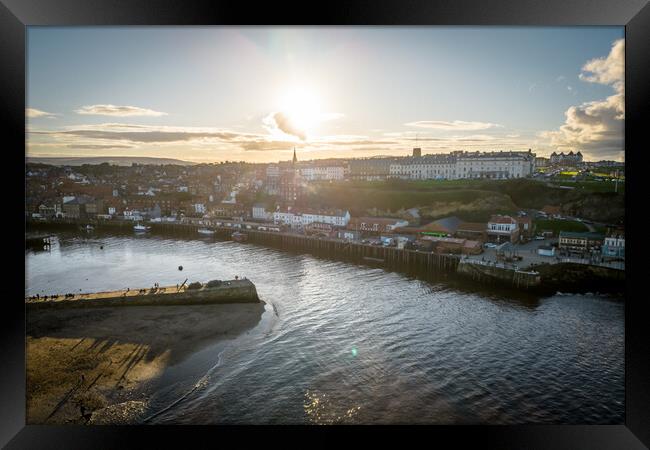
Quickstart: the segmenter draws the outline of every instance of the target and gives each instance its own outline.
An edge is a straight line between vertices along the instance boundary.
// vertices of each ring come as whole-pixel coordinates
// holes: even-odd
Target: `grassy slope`
[[[378,214],[389,214],[413,207],[421,207],[421,214],[432,217],[438,217],[459,212],[473,213],[479,211],[489,212],[500,211],[504,212],[516,209],[516,205],[512,202],[508,196],[501,193],[476,189],[428,189],[417,186],[411,189],[401,188],[387,188],[383,186],[372,187],[364,186],[351,186],[334,185],[323,186],[310,193],[308,201],[310,205],[317,205],[323,207],[339,207],[350,210],[353,215],[366,214],[369,209]]]
[[[365,214],[369,211],[376,214],[397,214],[401,210],[413,207],[420,207],[422,215],[433,218],[455,214],[466,220],[482,221],[487,220],[492,213],[512,213],[523,208],[541,209],[546,205],[563,205],[564,214],[573,214],[594,220],[615,221],[624,216],[623,195],[610,192],[598,192],[604,186],[600,183],[581,183],[577,189],[562,189],[539,181],[527,179],[516,179],[503,181],[485,180],[435,180],[413,181],[399,180],[377,181],[357,181],[334,184],[323,183],[313,185],[308,196],[308,204],[320,207],[338,207],[350,210],[353,215]]]

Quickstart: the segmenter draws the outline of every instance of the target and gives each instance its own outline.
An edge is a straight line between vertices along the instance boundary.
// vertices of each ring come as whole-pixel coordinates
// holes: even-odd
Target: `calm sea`
[[[241,337],[209,346],[168,370],[149,392],[148,423],[191,423],[198,424],[249,423],[254,424],[375,423],[474,424],[557,423],[623,424],[624,414],[624,301],[599,295],[557,295],[545,298],[524,298],[440,283],[428,282],[374,268],[287,253],[250,244],[217,241],[211,238],[179,240],[153,236],[59,233],[50,252],[26,252],[26,295],[132,288],[181,283],[244,276],[252,280],[267,307],[259,324]]]

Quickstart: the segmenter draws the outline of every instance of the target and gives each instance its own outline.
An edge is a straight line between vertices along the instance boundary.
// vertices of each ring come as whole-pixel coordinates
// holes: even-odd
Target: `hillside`
[[[139,164],[158,165],[174,164],[175,165],[192,165],[196,163],[170,158],[119,156],[108,156],[104,157],[26,157],[27,163],[38,163],[59,166],[80,166],[86,164],[96,164],[109,163],[110,165],[129,166],[133,163]]]
[[[515,210],[516,206],[508,196],[497,192],[473,189],[415,189],[373,186],[369,187],[335,185],[319,186],[308,194],[307,203],[313,207],[333,208],[337,207],[350,210],[352,215],[364,215],[370,213],[374,215],[398,215],[399,211],[414,207],[420,208],[420,213],[423,217],[432,218],[441,217],[452,214],[461,216],[468,220],[478,217],[486,217],[495,212],[506,212]]]
[[[425,218],[436,218],[454,214],[467,221],[486,221],[492,213],[513,213],[521,209],[541,209],[547,205],[560,205],[563,213],[597,221],[614,223],[624,219],[624,194],[609,192],[593,192],[587,188],[565,189],[539,181],[527,179],[508,180],[433,180],[421,181],[393,180],[368,182],[356,181],[334,184],[323,183],[312,185],[306,201],[311,207],[340,208],[348,209],[354,215],[372,214],[377,215],[397,215],[405,209],[416,207],[420,208],[420,214]]]

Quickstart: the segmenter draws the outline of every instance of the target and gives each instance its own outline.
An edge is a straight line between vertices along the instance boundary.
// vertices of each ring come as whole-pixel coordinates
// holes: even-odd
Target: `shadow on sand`
[[[241,304],[169,306],[138,306],[103,308],[27,310],[27,377],[28,423],[87,423],[93,412],[114,404],[139,398],[139,387],[160,377],[166,367],[176,364],[205,347],[222,340],[232,339],[252,329],[260,322],[264,309],[264,302]]]

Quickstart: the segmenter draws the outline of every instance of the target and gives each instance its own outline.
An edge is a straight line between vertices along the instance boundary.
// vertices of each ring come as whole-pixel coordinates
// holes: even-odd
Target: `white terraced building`
[[[504,152],[455,152],[456,156],[456,168],[457,178],[493,178],[497,179],[520,178],[531,176],[534,170],[535,156],[530,150],[527,152],[516,152],[512,151]]]
[[[349,222],[351,217],[348,211],[325,212],[315,211],[303,211],[289,209],[284,211],[278,210],[273,213],[273,220],[275,224],[283,224],[295,229],[300,229],[309,224],[314,223],[319,223],[328,224],[337,227],[345,227]]]
[[[307,167],[300,169],[300,173],[306,181],[329,180],[342,180],[344,177],[344,167],[340,166],[313,166],[311,167]]]
[[[390,163],[389,176],[393,178],[410,179],[452,179],[485,178],[501,179],[520,178],[533,175],[535,160],[535,154],[529,152],[454,152],[448,155],[427,155],[419,157],[409,157],[396,159]]]
[[[405,179],[456,179],[456,158],[448,155],[426,155],[421,157],[409,157],[396,161],[390,165],[389,173],[391,177]]]

